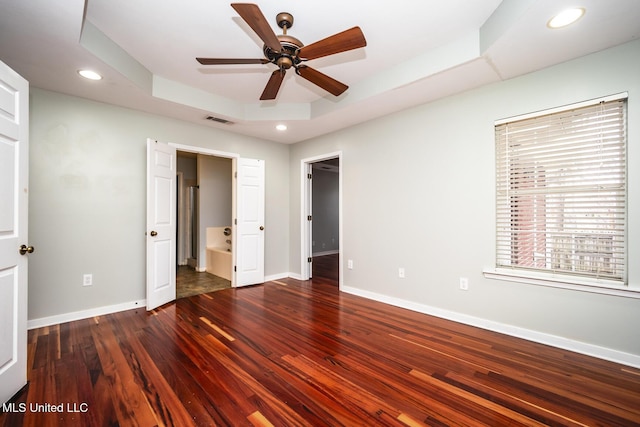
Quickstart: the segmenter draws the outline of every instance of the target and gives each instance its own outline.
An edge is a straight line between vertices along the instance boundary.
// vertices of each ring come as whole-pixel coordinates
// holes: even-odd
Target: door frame
[[[338,185],[339,189],[338,213],[339,223],[339,288],[343,288],[343,254],[344,250],[343,233],[343,168],[342,151],[336,151],[307,158],[301,159],[301,172],[300,176],[301,198],[300,214],[301,228],[301,242],[300,250],[301,280],[307,280],[311,277],[312,265],[308,262],[308,258],[312,256],[312,227],[310,223],[307,219],[308,215],[312,215],[312,193],[307,175],[312,170],[312,164],[323,161],[337,158],[339,161],[339,181]]]
[[[228,158],[232,160],[232,174],[235,176],[237,169],[238,160],[241,156],[237,153],[220,151],[206,148],[175,143],[169,143],[169,145],[175,147],[177,151],[181,151],[186,152],[224,158]],[[237,218],[237,190],[238,183],[235,179],[232,186],[232,218]],[[237,234],[235,221],[232,221],[232,248],[237,248],[236,240]],[[237,265],[237,250],[232,250],[232,265]],[[231,287],[237,287],[236,273],[232,271]]]

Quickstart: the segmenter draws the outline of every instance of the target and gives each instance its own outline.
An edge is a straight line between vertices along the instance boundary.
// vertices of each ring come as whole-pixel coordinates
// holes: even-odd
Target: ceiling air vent
[[[222,118],[211,116],[207,116],[206,119],[212,121],[224,124],[234,124],[234,123],[228,120]]]

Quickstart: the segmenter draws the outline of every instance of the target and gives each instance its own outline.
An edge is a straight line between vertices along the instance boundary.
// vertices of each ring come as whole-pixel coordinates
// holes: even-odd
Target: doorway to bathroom
[[[222,230],[231,228],[231,249],[225,252],[229,258],[232,266],[231,287],[247,286],[264,283],[265,247],[265,161],[261,159],[244,158],[235,153],[224,152],[198,147],[172,143],[165,143],[148,138],[147,143],[147,163],[146,238],[147,243],[146,260],[146,289],[147,293],[146,306],[148,311],[176,299],[177,241],[177,184],[178,178],[177,163],[177,152],[182,151],[231,160],[231,170],[233,174],[231,189],[231,216],[234,223],[230,226],[217,227]],[[198,244],[198,254],[197,267],[201,272],[208,250],[206,241],[200,240]],[[207,194],[202,182],[198,182],[198,213],[204,211],[203,196]],[[203,235],[203,229],[208,233],[212,227],[204,227],[199,214],[198,238]],[[215,204],[222,205],[219,200],[213,200]],[[203,175],[198,171],[198,180]],[[198,161],[206,157],[197,156]]]
[[[331,153],[326,155],[302,160],[303,179],[302,192],[303,213],[302,236],[303,257],[302,262],[302,279],[327,279],[339,285],[342,283],[340,266],[342,257],[341,250],[342,241],[341,218],[341,166],[340,153]]]
[[[177,264],[176,275],[176,297],[181,298],[231,287],[232,263],[232,188],[233,184],[232,159],[191,152],[177,151],[177,195],[176,260]]]

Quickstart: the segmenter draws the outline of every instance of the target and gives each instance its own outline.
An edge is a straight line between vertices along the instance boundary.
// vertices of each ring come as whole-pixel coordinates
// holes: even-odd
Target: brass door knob
[[[151,230],[150,235],[153,237],[157,236],[158,233],[156,231],[152,231]]]
[[[19,250],[19,254],[24,255],[28,253],[32,253],[34,252],[34,248],[33,246],[29,246],[22,244]]]

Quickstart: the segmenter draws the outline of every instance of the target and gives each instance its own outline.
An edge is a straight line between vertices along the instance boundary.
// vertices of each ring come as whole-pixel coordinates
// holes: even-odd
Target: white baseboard
[[[97,316],[104,315],[137,308],[146,307],[146,299],[134,301],[108,306],[98,307],[90,309],[46,317],[28,320],[27,323],[27,327],[29,330],[41,327],[49,326],[93,317]]]
[[[297,280],[303,281],[301,274],[297,273],[295,273],[289,272],[287,276],[288,277]]]
[[[265,276],[265,282],[277,280],[279,280],[291,277],[291,273],[281,273],[279,274]]]
[[[104,315],[141,307],[146,308],[146,299],[134,301],[109,306],[105,306],[73,312],[35,319],[31,319],[27,321],[27,329],[32,329],[64,323],[89,318],[96,316]],[[280,274],[265,276],[265,281],[280,280],[286,278],[291,277],[292,273],[280,273]]]
[[[557,336],[484,319],[409,301],[351,287],[343,286],[341,291],[369,299],[418,312],[500,333],[551,346],[633,367],[640,368],[640,356]]]
[[[544,344],[622,364],[640,369],[640,356],[586,343],[497,322],[408,301],[352,287],[342,286],[341,291],[395,306],[465,324]],[[28,320],[27,325],[28,330],[108,314],[137,308],[146,307],[146,299],[129,302],[46,317]],[[265,281],[279,280],[290,277],[299,281],[300,274],[291,273],[282,273],[266,276]]]

